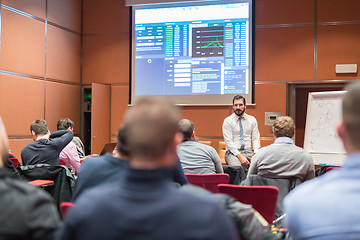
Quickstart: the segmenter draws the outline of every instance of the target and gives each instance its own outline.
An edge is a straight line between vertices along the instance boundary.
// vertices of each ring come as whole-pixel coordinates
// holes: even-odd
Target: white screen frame
[[[135,68],[134,64],[135,60],[135,10],[139,9],[183,6],[204,5],[239,3],[249,3],[249,20],[248,24],[249,30],[249,37],[248,42],[249,54],[247,60],[249,64],[248,75],[249,75],[248,88],[248,94],[241,93],[227,94],[208,94],[186,95],[169,95],[177,105],[191,106],[204,106],[208,105],[212,106],[217,105],[224,106],[232,105],[232,99],[234,95],[239,94],[245,97],[250,106],[254,103],[254,80],[253,65],[254,61],[253,38],[253,0],[239,0],[205,1],[207,0],[199,1],[188,1],[174,2],[170,0],[166,0],[159,3],[154,0],[150,1],[138,0],[137,1],[131,0],[126,1],[126,5],[132,6],[132,17],[131,56],[131,70],[130,103],[132,104],[135,100]]]

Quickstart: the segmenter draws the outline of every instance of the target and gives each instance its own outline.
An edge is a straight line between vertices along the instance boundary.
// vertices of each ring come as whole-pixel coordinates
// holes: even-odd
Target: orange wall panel
[[[257,120],[260,133],[261,137],[269,137],[273,136],[270,133],[271,126],[265,126],[265,112],[281,112],[281,116],[286,114],[286,83],[281,84],[255,84],[255,101],[256,107],[248,106],[246,112],[249,114],[254,116]]]
[[[264,140],[265,139],[261,140],[260,141],[261,147],[264,147],[270,145],[275,141],[273,140],[266,140],[268,139]]]
[[[80,83],[80,69],[81,39],[80,35],[75,34],[50,25],[48,25],[47,48],[47,77],[59,80],[70,82]]]
[[[34,141],[33,140],[32,138],[31,138],[27,138],[29,139],[9,139],[9,147],[11,151],[12,154],[21,162],[22,162],[21,157],[21,150],[28,144]]]
[[[84,36],[83,43],[83,84],[100,83],[129,83],[129,36],[128,32],[123,34],[111,35],[98,35]]]
[[[314,19],[314,0],[270,0],[255,0],[255,21],[256,25],[286,24],[303,23],[313,23]]]
[[[360,65],[360,24],[350,24],[352,25],[329,26],[318,26],[318,80],[339,79],[353,79],[359,77],[359,73],[355,74],[348,75],[344,74],[336,75],[335,70],[336,64],[356,64]]]
[[[181,107],[182,118],[186,118],[190,120],[194,123],[196,134],[197,136],[206,137],[206,136],[213,137],[213,136],[218,137],[222,137],[222,127],[223,121],[231,112],[231,107],[229,106],[216,107],[214,106],[201,107],[195,106],[191,106],[187,107]]]
[[[5,5],[16,9],[27,13],[40,18],[45,19],[45,0],[30,0],[32,1],[26,0],[15,0],[17,1],[11,0],[3,0],[2,3],[3,4]]]
[[[124,116],[128,108],[129,98],[129,87],[127,86],[112,86],[111,89],[111,135],[116,135],[118,130],[121,125],[123,121]]]
[[[44,118],[44,82],[41,80],[37,80],[2,74],[0,74],[0,115],[3,119],[9,136],[24,135],[30,135],[30,131],[29,128],[31,123],[38,118]]]
[[[80,86],[75,86],[66,84],[51,82],[46,82],[46,120],[48,123],[50,131],[56,131],[56,125],[58,120],[62,118],[71,118],[74,122],[74,133],[78,134],[80,130]]]
[[[51,0],[53,1],[48,1],[48,12],[47,16],[49,21],[72,30],[79,32],[81,32],[81,0],[65,0],[57,1]]]
[[[85,0],[83,7],[83,30],[85,34],[90,33],[97,33],[130,32],[130,7],[125,7],[124,2],[126,1],[112,0],[102,0],[100,5],[99,1],[93,0]]]
[[[318,21],[320,22],[339,21],[359,21],[360,19],[359,8],[360,10],[360,1],[358,0],[344,0],[340,1],[336,0],[318,0]]]
[[[44,76],[45,36],[45,27],[44,23],[4,9],[1,10],[1,50],[0,69],[10,71],[32,75],[39,76]]]
[[[260,81],[264,81],[271,80],[275,81],[280,80],[314,80],[314,31],[313,27],[286,27],[284,28],[257,28],[255,31],[255,80]]]

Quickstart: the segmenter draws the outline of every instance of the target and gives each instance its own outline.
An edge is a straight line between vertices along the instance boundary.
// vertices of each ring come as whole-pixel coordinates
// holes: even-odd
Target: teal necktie
[[[244,150],[245,148],[244,135],[242,122],[242,118],[243,117],[239,118],[240,134],[240,141],[241,145],[240,150]]]

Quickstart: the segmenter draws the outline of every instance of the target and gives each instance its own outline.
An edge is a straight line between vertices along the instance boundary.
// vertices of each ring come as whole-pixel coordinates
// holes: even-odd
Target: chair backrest
[[[63,202],[60,204],[60,208],[63,219],[65,219],[70,208],[74,206],[74,203],[70,202]]]
[[[225,184],[229,183],[229,175],[227,174],[222,173],[214,174],[193,174],[185,173],[185,175],[189,183],[206,189],[214,193],[219,193],[217,185],[222,183]]]
[[[42,188],[54,185],[54,181],[53,180],[37,179],[36,180],[30,181],[29,180],[28,184],[36,186],[42,187]]]
[[[327,167],[326,170],[326,172],[328,172],[332,170],[336,170],[342,168],[340,167]]]
[[[210,146],[212,146],[212,141],[206,140],[200,140],[197,142]]]
[[[10,158],[10,159],[12,162],[14,168],[17,168],[19,165],[19,160],[16,158]]]
[[[257,210],[270,224],[274,220],[277,203],[278,193],[278,188],[273,186],[242,186],[226,184],[219,184],[218,187],[220,193],[224,193],[229,195],[233,197],[239,201],[243,203],[252,205],[255,210]]]
[[[226,150],[226,145],[224,141],[220,141],[219,144],[219,150]]]
[[[218,147],[218,152],[222,165],[227,165],[226,161],[225,161],[226,145],[224,141],[220,141]]]

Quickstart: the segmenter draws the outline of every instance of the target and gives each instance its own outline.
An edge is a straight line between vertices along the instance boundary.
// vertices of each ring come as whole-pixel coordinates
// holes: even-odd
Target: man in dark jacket
[[[59,165],[59,154],[73,138],[73,132],[66,130],[62,130],[50,133],[48,129],[48,125],[46,121],[42,119],[37,119],[31,124],[30,129],[34,142],[27,145],[22,149],[21,154],[22,161],[23,165],[48,164],[54,166]]]
[[[206,239],[210,240],[227,239],[237,239],[235,226],[222,206],[217,202],[199,197],[180,191],[174,185],[171,178],[177,160],[176,147],[182,140],[182,136],[178,131],[179,113],[174,106],[166,101],[151,97],[143,97],[128,111],[124,124],[126,145],[129,153],[129,168],[124,170],[124,178],[117,185],[93,189],[80,196],[75,202],[75,206],[70,210],[58,239],[145,239],[149,240],[168,239],[176,240],[189,239]]]
[[[0,117],[0,214],[0,239],[34,239],[49,240],[53,239],[56,231],[59,226],[60,222],[57,210],[50,196],[45,192],[39,188],[30,185],[13,177],[12,171],[11,171],[6,167],[8,160],[8,144],[4,126]]]

